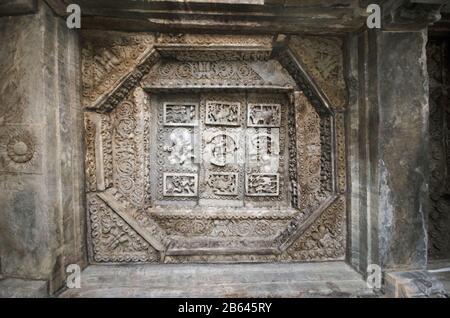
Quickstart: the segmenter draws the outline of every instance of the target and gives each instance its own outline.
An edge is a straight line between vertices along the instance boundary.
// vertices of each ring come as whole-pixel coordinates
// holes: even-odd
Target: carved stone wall
[[[450,56],[450,49],[448,41],[436,39],[429,42],[427,49],[428,63],[428,68],[430,79],[430,131],[431,167],[430,190],[431,208],[429,216],[429,226],[428,230],[429,240],[429,256],[433,259],[450,259],[450,142]]]
[[[331,90],[328,81],[340,80],[342,61],[336,54],[333,41],[312,42],[309,51],[294,53],[287,45],[281,52],[272,52],[271,36],[169,35],[104,33],[86,32],[83,37],[83,81],[85,114],[86,184],[88,195],[89,247],[92,262],[107,263],[138,262],[163,262],[304,261],[344,259],[346,242],[346,167],[344,121],[345,98]],[[299,58],[304,57],[312,74],[324,76],[322,82],[312,83]],[[335,55],[331,61],[315,60],[316,48]],[[322,67],[333,67],[331,76]],[[324,95],[333,100],[332,106]]]
[[[65,267],[69,264],[78,264],[82,267],[86,265],[86,216],[84,211],[82,113],[79,95],[81,88],[79,84],[80,74],[80,60],[77,32],[68,30],[64,21],[55,17],[50,9],[44,3],[32,14],[0,17],[0,36],[4,42],[0,47],[0,276],[48,281],[48,290],[52,292],[61,287],[66,277]],[[15,1],[8,1],[4,6],[13,5]]]

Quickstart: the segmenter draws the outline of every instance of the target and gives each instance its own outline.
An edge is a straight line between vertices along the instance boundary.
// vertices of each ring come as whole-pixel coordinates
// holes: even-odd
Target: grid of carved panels
[[[241,207],[246,206],[261,207],[279,205],[287,206],[288,199],[283,187],[285,176],[286,102],[281,96],[271,95],[248,95],[244,93],[229,93],[225,94],[210,93],[199,95],[174,95],[162,94],[155,97],[153,101],[157,113],[153,139],[157,139],[156,153],[152,155],[157,163],[155,187],[157,204],[193,206],[224,206]]]

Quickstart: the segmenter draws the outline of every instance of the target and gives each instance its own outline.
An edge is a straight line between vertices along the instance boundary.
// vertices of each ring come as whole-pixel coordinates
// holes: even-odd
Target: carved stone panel
[[[239,193],[239,186],[238,188],[239,180],[239,174],[232,172],[208,172],[207,176],[207,180],[208,190],[213,194],[217,196],[237,196]]]
[[[163,35],[157,37],[158,46],[153,48],[154,37],[139,37],[120,34],[122,40],[112,44],[107,41],[95,44],[86,37],[85,68],[92,67],[94,61],[103,67],[97,78],[92,79],[93,69],[85,72],[85,117],[86,179],[89,209],[91,261],[105,263],[128,262],[149,262],[172,263],[188,262],[297,261],[343,259],[345,249],[345,209],[346,175],[344,114],[330,112],[318,97],[311,101],[311,94],[298,91],[297,84],[308,85],[305,80],[298,82],[301,71],[287,54],[278,62],[269,56],[271,40],[260,49],[251,41],[241,41],[239,36],[213,36],[214,41],[222,46],[213,48],[196,48],[203,36],[184,35],[180,37]],[[28,154],[23,145],[17,142],[5,148],[1,155],[15,156],[17,161],[26,160]],[[339,79],[340,73],[333,68],[328,75],[326,67],[318,72],[327,79]],[[324,89],[330,99],[341,94],[317,80],[315,84]],[[225,48],[228,39],[240,42],[239,47]],[[139,61],[126,62],[133,53]],[[111,51],[114,55],[109,62],[105,60]],[[241,48],[248,43],[252,50]]]
[[[279,127],[280,125],[281,116],[280,109],[280,105],[276,104],[249,104],[248,109],[248,124],[247,122],[248,127]]]
[[[163,122],[165,126],[194,126],[197,124],[198,116],[198,105],[194,104],[184,103],[165,103],[163,113],[164,118],[164,122]]]
[[[206,119],[205,121],[207,125],[232,126],[240,126],[240,108],[241,106],[239,102],[232,103],[228,102],[218,101],[208,101],[206,104]]]
[[[197,190],[198,186],[198,178],[197,174],[170,173],[163,173],[163,196],[182,197],[196,197],[198,192]]]
[[[279,196],[279,174],[260,173],[258,174],[246,174],[246,195],[251,196]]]

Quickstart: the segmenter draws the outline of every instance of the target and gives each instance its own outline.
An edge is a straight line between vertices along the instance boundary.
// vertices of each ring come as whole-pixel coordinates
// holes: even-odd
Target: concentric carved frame
[[[346,238],[346,163],[344,117],[343,110],[332,107],[326,96],[303,69],[295,52],[285,45],[274,48],[266,45],[229,45],[207,46],[200,44],[158,43],[149,44],[142,59],[101,98],[102,102],[88,106],[85,112],[86,178],[89,219],[89,244],[91,263],[155,262],[162,263],[208,262],[316,261],[341,259],[345,258]],[[290,103],[288,110],[289,176],[290,183],[288,187],[293,208],[275,212],[268,209],[250,209],[244,214],[235,213],[232,208],[192,213],[190,208],[176,212],[152,206],[152,194],[149,173],[156,166],[151,163],[150,149],[157,146],[150,143],[151,126],[150,95],[161,91],[194,92],[224,90],[223,84],[228,90],[242,92],[274,92],[286,95]],[[159,61],[167,58],[176,63],[194,63],[200,67],[206,66],[201,63],[216,62],[213,76],[205,75],[201,82],[190,81],[152,82],[148,80]],[[255,70],[240,70],[239,76],[250,74],[253,80],[244,83],[226,73],[226,69],[217,69],[217,62],[238,63],[232,67],[251,67],[249,61],[265,62],[275,59],[293,80],[295,85],[266,82],[254,74]],[[220,82],[217,77],[223,76],[232,80]]]

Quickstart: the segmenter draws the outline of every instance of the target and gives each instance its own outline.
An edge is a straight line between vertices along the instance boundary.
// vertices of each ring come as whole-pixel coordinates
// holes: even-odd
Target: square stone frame
[[[244,91],[281,92],[290,96],[292,113],[287,117],[291,120],[308,120],[316,123],[314,140],[307,140],[306,124],[296,123],[290,136],[296,138],[294,150],[290,151],[290,160],[302,166],[305,170],[295,167],[290,167],[292,202],[297,209],[285,211],[274,217],[270,211],[249,212],[247,216],[227,215],[218,217],[241,222],[278,218],[285,220],[285,228],[272,237],[246,240],[216,241],[212,244],[199,240],[175,242],[168,237],[157,221],[164,213],[154,213],[155,219],[145,216],[138,219],[139,209],[122,194],[112,183],[102,189],[93,186],[88,194],[89,232],[89,249],[92,263],[153,262],[175,263],[190,262],[318,261],[344,259],[346,252],[346,166],[344,120],[344,114],[331,108],[329,101],[304,70],[295,54],[287,47],[264,48],[224,46],[214,48],[197,45],[191,46],[170,44],[155,46],[146,53],[134,70],[124,77],[118,87],[87,109],[86,118],[88,123],[90,116],[106,116],[125,103],[132,103],[133,96],[169,91],[186,92],[222,90],[220,85],[173,84],[165,86],[138,84],[148,74],[161,58],[171,58],[183,52],[183,59],[190,55],[194,61],[197,51],[203,60],[210,55],[214,59],[218,52],[225,61],[237,59],[243,61],[267,61],[271,55],[295,81],[296,86],[278,86],[273,84],[249,83],[242,85],[229,85],[227,89]],[[92,228],[99,228],[98,217],[92,218],[92,211],[100,211],[117,216],[117,222],[123,221],[130,226],[122,229],[131,241],[148,242],[148,257],[131,260],[125,255],[119,255],[103,250],[104,246],[99,238],[92,240]],[[95,165],[89,150],[86,157],[88,185],[93,170],[96,177],[112,176],[112,172],[106,172],[105,164]],[[312,174],[304,171],[313,169],[313,165],[320,164],[321,158],[328,158],[325,169],[329,177],[324,185],[316,171]],[[325,154],[319,154],[299,153],[310,142],[322,142]],[[187,214],[171,217],[189,223],[198,217]],[[304,248],[316,244],[326,244],[323,250]],[[91,145],[100,138],[87,128],[87,136],[93,135]],[[314,189],[311,193],[304,192],[307,188]],[[205,215],[206,221],[213,215]],[[135,104],[143,103],[134,99]]]

